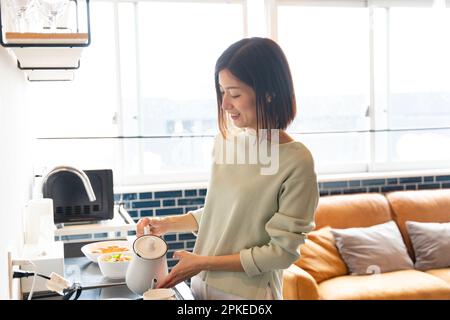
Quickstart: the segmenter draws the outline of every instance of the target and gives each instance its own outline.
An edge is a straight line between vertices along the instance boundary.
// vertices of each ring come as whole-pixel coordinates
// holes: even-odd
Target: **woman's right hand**
[[[137,229],[136,236],[139,237],[145,234],[144,230],[148,226],[149,234],[158,236],[162,236],[163,235],[169,231],[170,222],[166,220],[168,220],[169,219],[161,218],[157,218],[159,217],[154,218],[144,217],[139,220],[137,224]]]

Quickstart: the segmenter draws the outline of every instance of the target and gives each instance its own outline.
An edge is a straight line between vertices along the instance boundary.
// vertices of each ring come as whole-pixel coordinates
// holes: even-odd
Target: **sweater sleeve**
[[[190,211],[190,214],[193,216],[197,223],[197,226],[200,227],[200,223],[204,208],[203,207],[201,208],[196,210]],[[192,233],[196,236],[197,236],[198,230],[193,232]]]
[[[289,179],[284,182],[280,190],[279,197],[279,209],[266,224],[265,228],[271,239],[267,245],[260,246],[244,249],[240,251],[240,260],[246,274],[251,277],[273,270],[287,268],[300,257],[300,250],[299,246],[305,242],[306,234],[314,229],[314,214],[318,204],[319,194],[316,175],[305,179]]]

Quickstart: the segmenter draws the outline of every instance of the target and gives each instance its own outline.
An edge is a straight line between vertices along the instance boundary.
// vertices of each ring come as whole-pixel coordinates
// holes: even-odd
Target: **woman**
[[[214,150],[214,161],[204,208],[183,215],[160,218],[142,218],[137,225],[137,236],[142,235],[146,226],[150,227],[150,233],[160,236],[168,232],[193,232],[198,235],[193,253],[182,251],[175,252],[174,257],[180,260],[167,276],[157,287],[172,287],[178,283],[192,277],[191,287],[196,299],[282,299],[282,272],[300,257],[299,246],[304,243],[307,233],[314,228],[314,213],[318,203],[318,189],[313,159],[308,149],[288,135],[285,130],[295,117],[296,104],[292,78],[287,61],[280,47],[272,40],[265,38],[247,38],[232,44],[218,59],[215,70],[215,79],[220,133],[216,138]],[[245,150],[256,143],[259,151],[269,144],[272,157],[278,157],[275,170],[264,173],[261,163],[228,161],[219,160],[224,145],[232,141],[238,150]],[[237,160],[234,155],[228,159]]]

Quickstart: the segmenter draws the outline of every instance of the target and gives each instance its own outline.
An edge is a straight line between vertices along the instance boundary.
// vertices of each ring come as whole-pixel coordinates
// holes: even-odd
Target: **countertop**
[[[103,277],[97,264],[94,263],[85,257],[78,257],[74,258],[64,258],[65,266],[64,277],[73,283],[78,282],[83,289],[83,290],[78,300],[94,300],[117,299],[123,299],[140,300],[143,298],[130,291],[127,286],[124,279],[114,280]],[[173,288],[176,294],[178,300],[195,300],[187,283],[183,282],[177,285]],[[63,299],[60,295],[50,295],[34,296],[33,299]]]

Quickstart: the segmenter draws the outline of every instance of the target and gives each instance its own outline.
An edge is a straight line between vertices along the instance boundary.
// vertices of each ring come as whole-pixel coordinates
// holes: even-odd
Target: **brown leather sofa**
[[[442,189],[438,190],[400,191],[384,194],[372,193],[321,197],[315,219],[317,228],[308,235],[308,239],[301,249],[301,258],[284,272],[284,281],[283,291],[284,299],[304,299],[313,300],[324,299],[328,300],[397,299],[450,299],[450,268],[421,271],[413,269],[370,275],[350,275],[346,266],[335,245],[330,228],[342,229],[353,227],[367,227],[393,220],[397,223],[411,258],[415,261],[412,246],[406,230],[405,221],[411,220],[421,222],[450,222],[450,190]]]

